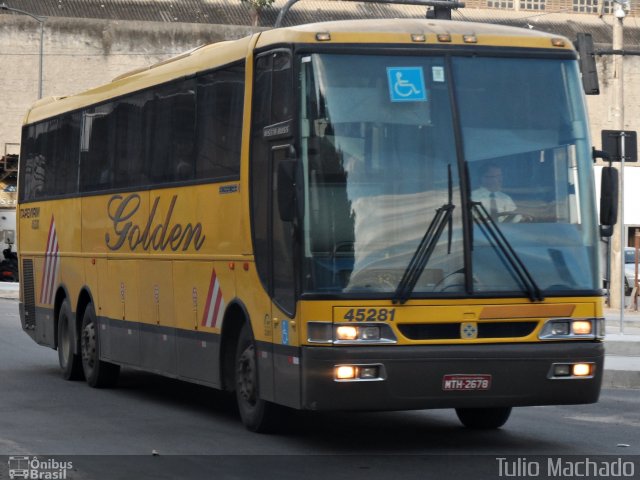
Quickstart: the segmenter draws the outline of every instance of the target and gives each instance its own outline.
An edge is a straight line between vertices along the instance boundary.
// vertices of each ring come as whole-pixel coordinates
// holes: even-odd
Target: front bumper
[[[600,342],[577,342],[526,344],[501,344],[429,346],[303,347],[301,356],[302,372],[302,408],[314,410],[400,410],[434,408],[488,407],[593,403],[598,400],[602,379],[604,359],[604,345]],[[385,372],[385,380],[369,381],[337,382],[334,378],[334,366],[341,364],[382,364]],[[457,391],[443,390],[443,376],[452,374],[473,375],[491,375],[491,386],[489,390]],[[588,362],[596,365],[592,378],[549,378],[553,363],[568,363]]]

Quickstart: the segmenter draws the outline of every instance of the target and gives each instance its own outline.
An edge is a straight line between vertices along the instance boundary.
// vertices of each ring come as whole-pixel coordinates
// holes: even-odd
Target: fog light
[[[337,340],[355,340],[358,336],[358,332],[357,327],[353,326],[339,326],[336,330]]]
[[[552,335],[569,335],[570,331],[570,326],[569,322],[555,322],[552,324],[551,331]]]
[[[566,364],[558,364],[560,365],[555,365],[554,368],[553,375],[556,377],[569,376],[571,373],[570,365]]]
[[[567,377],[572,374],[571,373],[571,365],[557,365],[553,367],[553,376],[556,377]]]
[[[361,367],[359,370],[359,378],[362,379],[374,379],[379,377],[379,371],[377,366],[372,366],[370,367]]]
[[[574,321],[572,325],[573,333],[577,335],[590,335],[592,332],[592,325],[590,321]]]
[[[580,364],[574,364],[573,367],[573,376],[587,376],[591,375],[591,366],[592,365],[588,364],[578,363]]]
[[[335,369],[335,378],[341,380],[355,379],[357,371],[356,367],[352,366],[344,365],[342,366],[337,366]]]

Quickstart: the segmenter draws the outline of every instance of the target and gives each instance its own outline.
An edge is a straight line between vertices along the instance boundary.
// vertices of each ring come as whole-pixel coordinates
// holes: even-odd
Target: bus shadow
[[[325,412],[291,411],[274,434],[269,436],[277,441],[294,442],[298,453],[328,454],[432,454],[445,451],[452,453],[470,449],[479,454],[530,452],[532,443],[536,444],[536,450],[550,451],[563,446],[552,439],[526,433],[524,424],[518,420],[518,409],[514,410],[511,420],[501,429],[484,431],[466,429],[459,422],[453,409],[391,412]],[[211,388],[132,369],[123,369],[117,388],[118,394],[134,399],[205,416],[213,422],[222,421],[243,431],[234,395]],[[510,422],[517,424],[510,427]]]

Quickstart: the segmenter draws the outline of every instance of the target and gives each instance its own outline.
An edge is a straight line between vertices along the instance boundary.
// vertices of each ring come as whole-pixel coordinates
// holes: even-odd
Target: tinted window
[[[198,179],[211,178],[219,178],[239,175],[240,165],[240,156],[244,95],[244,66],[239,66],[211,73],[202,76],[198,79],[197,114],[198,137],[196,168],[196,175]]]
[[[20,196],[21,200],[30,200],[53,196],[58,196],[76,193],[78,182],[77,162],[79,147],[79,114],[69,114],[64,116],[29,126],[24,130],[25,136],[23,143],[22,156],[23,182]]]
[[[149,91],[119,100],[116,105],[115,114],[116,122],[115,145],[116,153],[114,159],[114,187],[130,187],[147,185],[149,181],[146,171],[146,153],[149,149],[151,144],[151,129],[147,127],[151,123],[152,115],[151,101],[153,97]]]
[[[239,176],[244,96],[244,65],[237,65],[201,75],[195,78],[162,85],[106,103],[25,127],[23,132],[20,200],[25,201],[79,192],[91,192],[206,179],[223,179]]]
[[[113,104],[106,104],[86,110],[82,115],[82,131],[80,177],[81,191],[92,191],[112,188],[114,183],[114,151],[116,128]]]
[[[194,178],[195,113],[195,103],[196,83],[195,79],[180,83],[168,85],[158,89],[154,92],[152,135],[153,140],[150,159],[150,175],[152,180],[159,183],[175,181],[189,180]]]

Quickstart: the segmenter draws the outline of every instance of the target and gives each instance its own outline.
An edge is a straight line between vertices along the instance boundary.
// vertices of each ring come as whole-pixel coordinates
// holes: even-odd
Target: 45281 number
[[[352,322],[377,322],[394,321],[396,309],[378,308],[354,308],[346,311],[343,318],[345,321]]]

